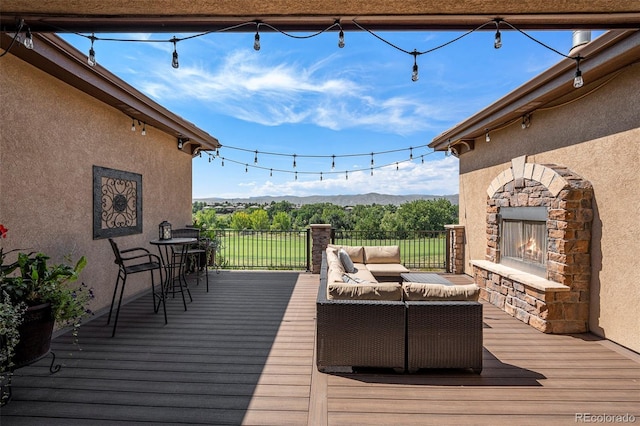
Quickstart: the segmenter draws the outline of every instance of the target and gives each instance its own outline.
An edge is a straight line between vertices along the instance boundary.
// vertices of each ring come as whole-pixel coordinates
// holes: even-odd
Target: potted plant
[[[74,340],[77,344],[77,334],[82,318],[92,313],[87,306],[94,292],[83,283],[79,285],[74,284],[87,262],[83,255],[74,265],[69,259],[59,264],[47,264],[50,257],[43,253],[25,252],[18,250],[5,251],[0,247],[0,318],[2,322],[0,329],[0,374],[6,380],[13,370],[36,361],[48,353],[54,324],[60,327],[72,326]],[[5,239],[7,230],[0,224],[0,232]],[[10,255],[16,258],[13,262],[5,263],[5,259]]]

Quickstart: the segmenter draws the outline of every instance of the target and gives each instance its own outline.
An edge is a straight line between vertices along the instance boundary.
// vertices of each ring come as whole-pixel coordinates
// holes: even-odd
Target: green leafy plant
[[[25,311],[29,307],[47,303],[51,304],[53,318],[59,327],[71,326],[75,344],[77,342],[78,330],[84,317],[93,314],[88,306],[94,295],[92,289],[83,283],[73,285],[88,262],[83,255],[74,265],[67,257],[63,263],[55,264],[48,264],[50,257],[42,253],[31,252],[27,253],[16,250],[5,251],[0,247],[0,344],[0,374],[11,370],[12,358],[20,337],[18,329],[23,321]],[[6,238],[7,230],[4,226],[0,225],[1,238]],[[9,254],[17,259],[13,262],[4,263]]]

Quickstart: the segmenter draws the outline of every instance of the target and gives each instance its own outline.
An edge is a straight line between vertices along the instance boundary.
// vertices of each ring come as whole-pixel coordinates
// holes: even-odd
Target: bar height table
[[[187,310],[186,300],[184,293],[185,288],[191,302],[193,300],[187,285],[185,274],[185,269],[188,247],[197,242],[197,238],[170,238],[172,239],[161,240],[159,239],[150,241],[149,243],[158,247],[161,260],[166,273],[165,275],[166,279],[163,285],[163,291],[166,297],[170,290],[175,294],[175,285],[177,280],[179,286],[185,311]]]

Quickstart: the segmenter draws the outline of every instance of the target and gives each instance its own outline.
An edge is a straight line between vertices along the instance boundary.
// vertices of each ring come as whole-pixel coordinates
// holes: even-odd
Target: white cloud
[[[375,89],[350,78],[347,69],[335,74],[332,64],[332,55],[306,67],[298,63],[275,62],[271,64],[265,55],[260,56],[248,50],[238,50],[221,59],[219,67],[212,71],[204,66],[182,66],[178,69],[167,72],[165,63],[160,66],[148,68],[158,70],[144,75],[135,76],[143,80],[136,83],[143,91],[160,101],[198,102],[216,112],[246,121],[271,126],[284,124],[309,123],[334,130],[353,128],[362,128],[396,134],[407,135],[441,126],[437,122],[450,119],[452,110],[441,100],[437,106],[428,104],[427,100],[407,95],[402,96],[377,94]]]
[[[216,192],[215,197],[232,198],[242,198],[269,195],[276,196],[289,195],[296,196],[319,195],[354,194],[374,192],[396,195],[401,194],[424,194],[441,195],[458,193],[458,160],[453,157],[449,157],[438,160],[428,161],[423,164],[418,160],[398,164],[398,171],[394,165],[375,170],[372,177],[369,170],[349,172],[346,180],[344,172],[333,174],[323,174],[323,181],[319,180],[319,175],[307,176],[301,174],[296,182],[292,173],[284,180],[275,173],[273,178],[269,178],[265,181],[251,181],[240,184],[237,191],[232,190]]]

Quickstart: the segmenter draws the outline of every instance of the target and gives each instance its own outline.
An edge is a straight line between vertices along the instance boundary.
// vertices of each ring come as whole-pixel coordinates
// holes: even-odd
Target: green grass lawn
[[[217,252],[217,262],[221,267],[231,269],[280,269],[303,270],[307,269],[307,236],[305,231],[297,232],[285,232],[281,233],[265,231],[248,232],[226,231],[219,231],[218,235],[221,245]],[[399,245],[402,263],[410,269],[422,269],[427,270],[444,268],[446,239],[442,238],[413,238],[415,239],[353,240],[336,240],[337,245]]]

